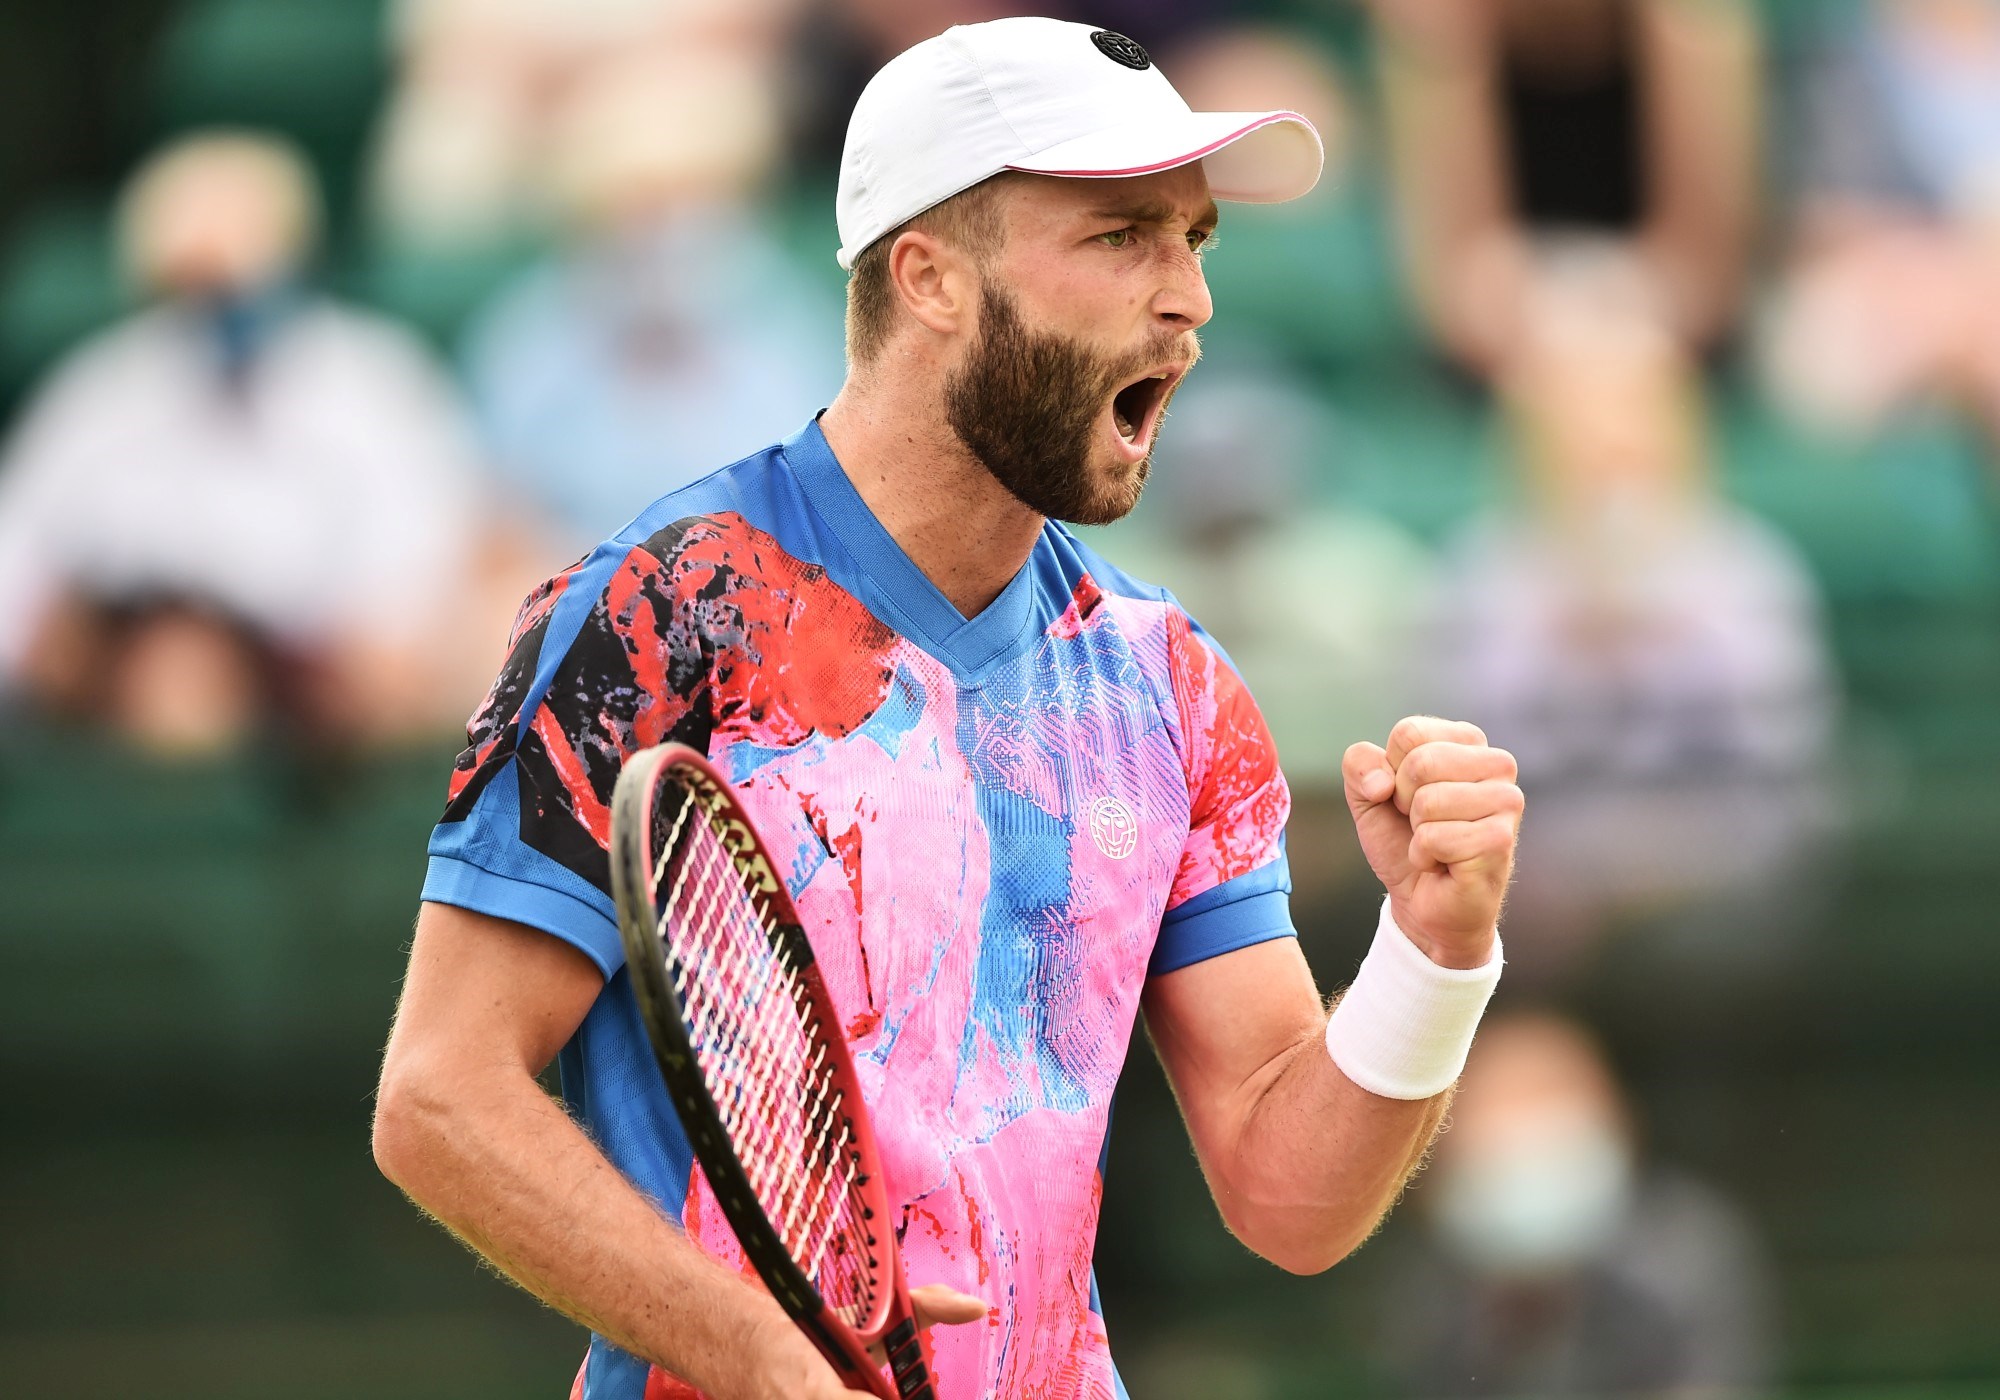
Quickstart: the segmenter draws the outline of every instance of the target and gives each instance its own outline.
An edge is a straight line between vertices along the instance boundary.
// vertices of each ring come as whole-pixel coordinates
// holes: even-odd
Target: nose
[[[1182,245],[1177,252],[1168,253],[1162,284],[1154,299],[1153,312],[1167,328],[1178,331],[1193,331],[1206,324],[1213,314],[1213,302],[1207,286],[1201,259],[1193,250]]]

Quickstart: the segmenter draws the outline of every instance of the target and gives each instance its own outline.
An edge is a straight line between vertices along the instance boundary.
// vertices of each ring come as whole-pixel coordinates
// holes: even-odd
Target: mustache
[[[1144,348],[1106,367],[1101,375],[1102,391],[1107,395],[1122,387],[1141,374],[1169,361],[1184,365],[1183,374],[1191,370],[1201,359],[1201,343],[1195,330],[1157,332]]]

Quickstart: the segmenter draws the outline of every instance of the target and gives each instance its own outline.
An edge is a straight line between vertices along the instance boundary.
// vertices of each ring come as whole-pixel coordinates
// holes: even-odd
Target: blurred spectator
[[[163,751],[211,751],[239,741],[264,717],[328,738],[386,738],[459,719],[465,695],[449,691],[438,629],[475,606],[468,579],[479,520],[468,512],[469,457],[448,387],[419,347],[397,328],[309,293],[297,278],[316,232],[316,198],[305,166],[289,148],[254,134],[194,136],[157,156],[135,176],[122,205],[124,252],[131,276],[157,303],[84,345],[56,369],[25,412],[0,474],[0,684],[64,716],[107,723]]]
[[[1358,736],[1385,732],[1402,715],[1410,692],[1411,645],[1432,606],[1436,567],[1423,545],[1389,521],[1316,502],[1312,482],[1339,441],[1331,414],[1282,373],[1217,366],[1203,366],[1177,398],[1142,505],[1129,522],[1107,531],[1100,547],[1117,567],[1170,588],[1228,652],[1259,701],[1293,786],[1337,793],[1341,753]]]
[[[466,345],[466,374],[492,460],[544,514],[547,526],[581,548],[610,533],[657,497],[792,432],[836,393],[842,377],[841,307],[788,261],[749,199],[777,156],[778,124],[770,84],[762,71],[719,52],[689,52],[673,59],[649,55],[606,69],[575,95],[554,126],[552,181],[573,236],[571,249],[528,271],[475,320]]]
[[[398,0],[391,19],[402,75],[384,120],[376,171],[376,210],[391,241],[448,249],[507,242],[545,222],[545,173],[552,123],[606,65],[647,58],[671,59],[691,46],[707,51],[728,50],[732,61],[764,65],[768,78],[801,0]]]
[[[1736,313],[1754,221],[1760,120],[1757,24],[1747,0],[1375,0],[1389,137],[1416,295],[1446,351],[1481,375],[1498,373],[1520,333],[1538,281],[1554,266],[1608,244],[1635,267],[1658,318],[1690,346],[1705,347],[1729,329]]]
[[[1519,757],[1535,817],[1526,825],[1509,924],[1534,931],[1509,956],[1523,978],[1565,971],[1571,958],[1618,916],[1683,908],[1697,900],[1764,900],[1757,917],[1709,920],[1730,946],[1705,950],[1715,970],[1771,953],[1788,925],[1780,909],[1805,907],[1800,888],[1828,820],[1827,768],[1836,714],[1817,590],[1795,552],[1769,528],[1716,496],[1711,482],[1699,381],[1672,338],[1647,319],[1614,267],[1590,284],[1544,287],[1504,389],[1522,497],[1516,506],[1474,521],[1450,544],[1437,641],[1441,712],[1468,714]]]
[[[1629,1108],[1599,1049],[1579,1027],[1553,1016],[1518,1015],[1489,1019],[1474,1047],[1435,1164],[1414,1195],[1429,1238],[1413,1247],[1385,1298],[1383,1361],[1409,1394],[1427,1397],[1659,1397],[1743,1400],[1767,1379],[1774,1344],[1761,1251],[1745,1220],[1701,1183],[1644,1161]]]
[[[1801,152],[1789,282],[1771,329],[1767,356],[1776,390],[1799,415],[1823,428],[1856,435],[1877,429],[1891,411],[1923,397],[1952,397],[1976,413],[2000,443],[2000,4],[1992,0],[1878,0],[1829,14],[1800,72],[1797,145]]]

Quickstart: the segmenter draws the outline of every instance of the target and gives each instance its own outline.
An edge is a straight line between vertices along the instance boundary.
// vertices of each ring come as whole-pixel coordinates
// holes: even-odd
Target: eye
[[[1191,228],[1187,234],[1187,239],[1190,249],[1198,253],[1206,252],[1214,246],[1215,240],[1215,235],[1213,231],[1196,228]]]
[[[1096,236],[1110,248],[1124,248],[1130,245],[1134,231],[1129,227],[1110,231]]]

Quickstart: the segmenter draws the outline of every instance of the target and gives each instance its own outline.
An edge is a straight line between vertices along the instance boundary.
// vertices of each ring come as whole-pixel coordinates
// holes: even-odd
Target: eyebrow
[[[1165,224],[1173,221],[1178,211],[1176,207],[1163,201],[1151,201],[1143,203],[1115,205],[1092,210],[1092,217],[1102,219],[1118,219],[1141,224]],[[1192,221],[1192,227],[1213,227],[1219,223],[1220,212],[1216,203],[1211,199]]]

